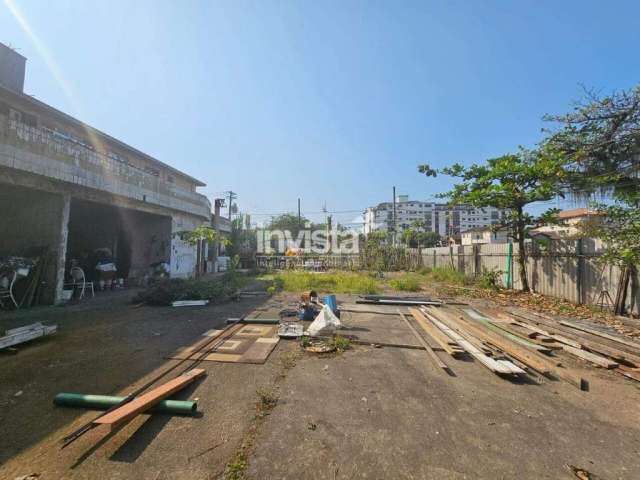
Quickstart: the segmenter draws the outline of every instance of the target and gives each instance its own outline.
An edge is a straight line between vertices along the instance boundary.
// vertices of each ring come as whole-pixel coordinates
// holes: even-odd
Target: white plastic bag
[[[325,305],[314,320],[309,326],[307,330],[307,334],[313,337],[318,336],[324,336],[333,334],[338,329],[342,326],[340,321],[333,312],[329,306]]]

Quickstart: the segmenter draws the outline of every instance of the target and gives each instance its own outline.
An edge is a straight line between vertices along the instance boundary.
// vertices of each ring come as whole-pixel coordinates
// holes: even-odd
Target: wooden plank
[[[401,317],[412,332],[419,343],[423,346],[427,353],[432,359],[436,364],[437,366],[446,371],[449,371],[449,367],[440,359],[430,346],[413,326],[402,312],[398,308],[397,312]]]
[[[546,353],[550,353],[550,349],[532,342],[508,330],[502,326],[492,322],[491,319],[483,315],[483,314],[472,309],[463,309],[464,313],[477,322],[481,323],[488,328],[501,335],[508,338],[513,341],[529,348]]]
[[[539,327],[522,322],[515,321],[515,324],[532,331],[532,334],[538,335],[542,335],[547,338],[550,338],[556,341],[579,349],[582,347],[580,343],[569,338],[564,336],[550,333],[543,329]]]
[[[573,347],[574,346],[564,345],[563,350],[583,359],[607,369],[617,368],[619,364],[602,356],[594,354],[590,352]]]
[[[0,338],[0,350],[16,345],[30,341],[40,337],[46,336],[54,333],[58,330],[56,325],[49,326],[41,325],[40,327],[32,329],[21,329],[16,333]]]
[[[265,363],[269,355],[275,348],[279,340],[278,336],[273,338],[258,338],[247,350],[240,358],[237,362],[244,363],[262,364]]]
[[[5,336],[9,336],[25,332],[30,330],[41,329],[43,328],[43,324],[39,322],[32,324],[7,330],[5,332]]]
[[[588,339],[578,335],[577,332],[571,332],[570,328],[560,326],[552,321],[548,321],[537,317],[523,316],[517,313],[513,314],[523,319],[522,323],[529,325],[529,322],[538,324],[543,326],[548,335],[563,343],[573,346],[577,348],[582,348],[600,354],[607,356],[619,362],[626,363],[634,367],[640,367],[640,356],[632,354],[609,345]]]
[[[607,333],[585,326],[568,321],[563,320],[563,321],[558,322],[562,325],[570,327],[574,329],[614,341],[621,344],[632,348],[638,350],[638,353],[640,353],[640,344],[620,337],[615,335],[611,335]]]
[[[433,316],[433,312],[429,311],[427,318],[432,321],[434,325],[455,341],[466,351],[488,369],[496,373],[506,374],[525,373],[523,370],[513,364],[507,365],[505,363],[499,362],[486,355],[461,335],[450,327],[447,323],[442,322]],[[437,313],[441,315],[442,311]]]
[[[464,351],[458,346],[447,336],[440,331],[425,318],[422,312],[415,308],[409,308],[410,312],[424,331],[426,332],[428,336],[434,340],[442,349],[450,355],[455,357],[464,353]],[[453,343],[456,347],[452,346]]]
[[[92,423],[99,425],[108,425],[113,428],[130,420],[139,414],[149,409],[162,400],[172,395],[178,391],[184,388],[198,378],[205,374],[205,369],[193,369],[148,392],[137,397],[133,400],[96,419]]]
[[[489,329],[483,329],[483,324],[468,320],[461,316],[459,319],[472,333],[482,340],[489,342],[526,365],[542,374],[549,374],[554,365],[550,360],[533,350],[527,351],[525,346],[518,344],[503,336]]]

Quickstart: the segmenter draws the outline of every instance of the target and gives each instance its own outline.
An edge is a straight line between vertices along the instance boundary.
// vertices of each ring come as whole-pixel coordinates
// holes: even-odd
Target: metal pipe
[[[106,410],[120,404],[126,397],[100,395],[84,394],[62,392],[57,394],[54,398],[53,403],[58,406],[82,408],[100,410]],[[163,400],[148,411],[151,413],[164,413],[182,415],[191,415],[195,413],[197,409],[197,402],[188,400],[184,401],[178,400]]]

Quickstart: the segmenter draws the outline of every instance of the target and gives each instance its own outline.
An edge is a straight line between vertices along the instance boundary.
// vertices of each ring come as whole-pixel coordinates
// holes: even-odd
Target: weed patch
[[[411,292],[415,292],[420,291],[422,287],[423,277],[418,274],[414,273],[404,273],[401,277],[393,279],[388,282],[390,287],[394,290],[398,291]]]
[[[290,271],[277,274],[273,277],[274,287],[287,291],[298,292],[309,290],[314,290],[322,292],[339,293],[353,293],[372,294],[379,293],[381,288],[378,280],[366,274],[349,272],[331,272],[323,273]]]
[[[257,390],[258,400],[256,407],[259,416],[263,417],[269,414],[277,404],[278,400],[278,394],[276,389],[272,388],[262,387]]]

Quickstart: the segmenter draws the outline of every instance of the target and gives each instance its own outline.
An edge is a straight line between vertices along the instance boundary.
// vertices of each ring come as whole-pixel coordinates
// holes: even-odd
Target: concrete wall
[[[170,269],[170,276],[176,278],[186,278],[194,275],[197,263],[197,248],[185,241],[181,240],[177,234],[179,232],[193,230],[204,223],[198,219],[187,215],[175,214],[172,218],[171,258]]]
[[[615,299],[621,270],[616,266],[605,264],[600,259],[603,248],[602,242],[591,239],[584,239],[581,245],[575,240],[550,242],[545,249],[531,244],[527,245],[527,275],[531,290],[538,293],[567,300],[575,303],[592,304],[598,303],[600,294],[604,289]],[[453,268],[470,276],[480,275],[484,270],[493,270],[502,272],[500,277],[502,285],[506,287],[506,276],[509,244],[486,244],[422,249],[423,266]],[[517,259],[519,254],[518,244],[512,244],[513,254],[511,261],[512,277],[512,288],[521,289]],[[629,286],[628,305],[636,312],[640,312],[640,292],[633,292]]]
[[[23,91],[25,75],[26,58],[10,48],[1,43],[0,44],[0,84],[14,91],[19,92]]]

